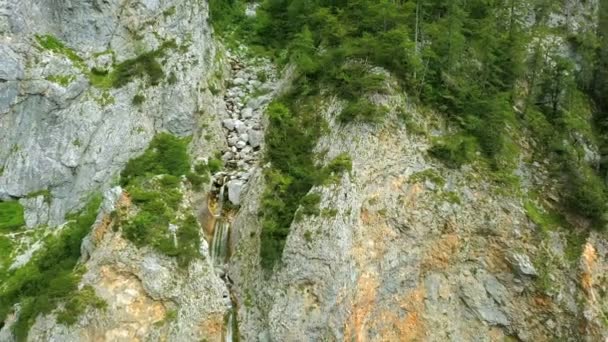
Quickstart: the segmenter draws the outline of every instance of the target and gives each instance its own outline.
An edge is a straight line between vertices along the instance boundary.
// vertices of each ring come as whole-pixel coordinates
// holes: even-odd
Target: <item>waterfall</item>
[[[211,245],[210,255],[213,265],[218,266],[223,266],[227,260],[228,254],[228,241],[229,237],[230,223],[220,217],[215,224],[212,241],[212,247]]]
[[[217,208],[214,214],[215,220],[211,243],[211,247],[209,251],[211,262],[222,279],[229,257],[229,240],[231,224],[229,220],[224,217],[223,212],[223,206],[226,186],[225,183],[226,178],[224,176],[217,200]],[[222,334],[222,341],[227,342],[232,342],[238,339],[238,331],[236,315],[237,315],[236,304],[232,302],[230,310],[226,318],[224,330]]]
[[[235,324],[234,317],[236,313],[235,309],[233,307],[228,315],[228,318],[226,324],[226,329],[224,335],[223,341],[226,342],[233,342],[234,340],[234,336]]]

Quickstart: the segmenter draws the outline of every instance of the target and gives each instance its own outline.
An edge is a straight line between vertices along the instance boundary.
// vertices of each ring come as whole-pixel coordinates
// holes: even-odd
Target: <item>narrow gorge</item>
[[[606,66],[608,62],[608,0],[457,0],[453,1],[299,0],[4,0],[0,2],[0,342],[41,341],[540,341],[608,341],[608,122]]]

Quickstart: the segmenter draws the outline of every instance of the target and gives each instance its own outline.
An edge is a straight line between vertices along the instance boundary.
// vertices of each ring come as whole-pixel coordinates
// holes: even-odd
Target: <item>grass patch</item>
[[[77,67],[81,67],[84,65],[83,60],[74,50],[70,48],[65,46],[63,42],[51,35],[36,35],[35,37],[39,45],[42,49],[51,51],[65,56],[73,62]]]
[[[190,170],[190,160],[187,151],[187,147],[189,142],[189,138],[179,138],[166,133],[160,133],[154,137],[150,144],[148,149],[140,156],[129,161],[124,169],[121,173],[121,183],[124,187],[131,183],[137,178],[165,174],[177,177],[187,174]]]
[[[20,228],[25,225],[24,212],[24,208],[19,202],[15,201],[10,201],[6,202],[0,202],[0,231],[12,231]]]

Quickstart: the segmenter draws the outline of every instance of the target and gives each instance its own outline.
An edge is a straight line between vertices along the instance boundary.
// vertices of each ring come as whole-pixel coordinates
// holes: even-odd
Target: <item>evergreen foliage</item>
[[[264,230],[262,234],[262,259],[265,266],[272,266],[280,257],[282,245],[297,209],[312,186],[319,183],[320,176],[311,151],[321,131],[313,111],[303,109],[306,102],[328,92],[338,95],[344,102],[343,110],[335,118],[343,124],[362,123],[376,124],[385,121],[387,110],[372,102],[371,95],[386,92],[387,81],[377,67],[382,67],[397,79],[401,88],[422,105],[442,112],[461,129],[459,133],[438,139],[428,153],[452,167],[477,162],[488,166],[493,179],[506,184],[517,184],[513,171],[517,165],[518,149],[516,142],[525,132],[530,132],[543,159],[548,158],[556,165],[554,172],[563,189],[562,207],[595,220],[595,227],[601,227],[606,207],[606,186],[599,175],[583,160],[576,136],[581,135],[589,142],[595,143],[596,129],[608,130],[608,116],[605,101],[608,77],[604,77],[608,58],[606,25],[600,24],[600,35],[590,31],[579,32],[568,37],[577,57],[578,67],[545,37],[564,34],[562,28],[548,28],[547,22],[558,3],[546,0],[475,0],[433,1],[408,0],[394,1],[360,0],[264,0],[259,8],[255,21],[245,20],[248,34],[243,37],[251,44],[261,46],[280,63],[296,66],[293,96],[287,96],[269,109],[270,125],[267,135],[267,155],[273,166],[266,176],[268,186],[262,207]],[[237,33],[245,1],[234,1],[212,3],[212,17],[219,18],[216,24],[230,23],[231,31]],[[597,127],[590,126],[593,111],[592,96],[598,106]],[[606,1],[601,2],[602,23],[608,22]],[[530,8],[534,11],[535,23],[531,27],[527,22]],[[601,172],[606,173],[607,167],[603,164]]]

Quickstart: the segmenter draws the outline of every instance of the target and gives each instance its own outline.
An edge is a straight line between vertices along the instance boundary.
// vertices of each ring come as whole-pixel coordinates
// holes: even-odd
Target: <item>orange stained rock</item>
[[[439,270],[447,268],[450,265],[458,251],[460,246],[460,237],[456,234],[444,234],[436,242],[432,244],[425,254],[425,256],[422,261],[422,269],[426,271],[433,270]]]

